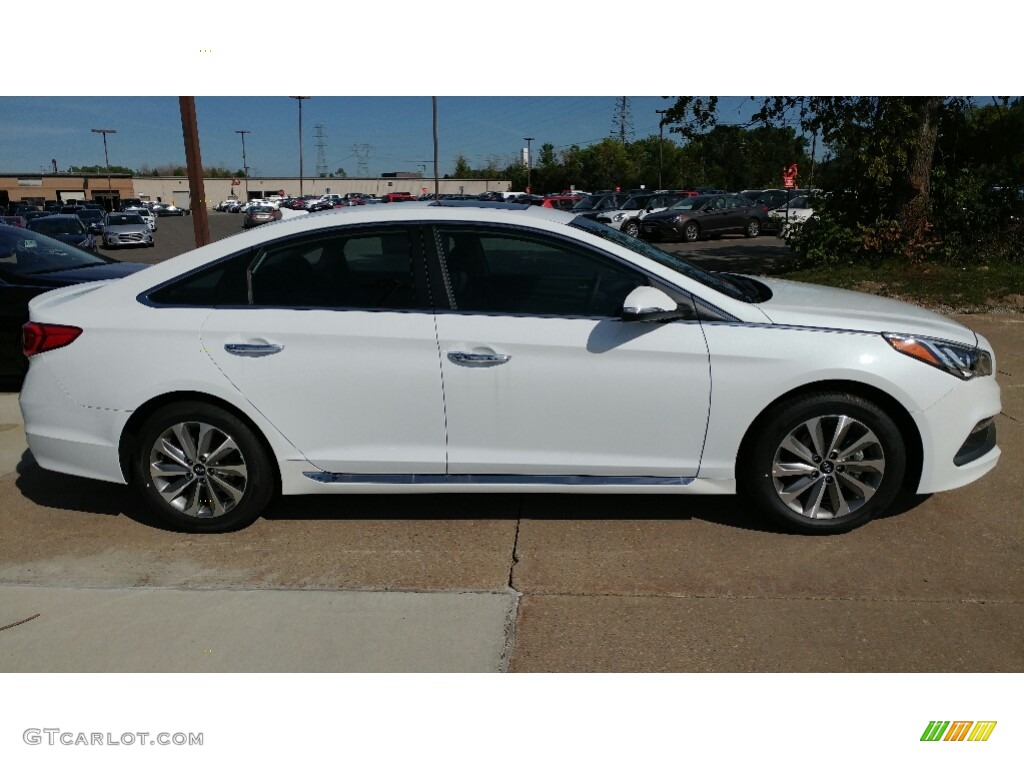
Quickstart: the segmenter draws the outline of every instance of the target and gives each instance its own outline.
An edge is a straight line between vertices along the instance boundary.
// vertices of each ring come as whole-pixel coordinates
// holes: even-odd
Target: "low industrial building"
[[[94,201],[103,203],[108,209],[120,207],[120,201],[129,198],[167,202],[183,208],[192,208],[193,196],[187,177],[135,177],[124,174],[17,174],[0,174],[0,205],[21,202],[37,205],[53,202],[64,203]],[[273,195],[296,196],[303,194],[342,194],[356,192],[378,196],[393,192],[408,192],[414,195],[434,193],[435,179],[418,174],[396,173],[369,178],[302,178],[297,177],[225,178],[205,178],[204,183],[205,199],[196,202],[209,208],[232,196],[245,200]],[[511,191],[511,182],[506,180],[463,179],[439,179],[439,194],[459,194],[476,195],[490,191]]]

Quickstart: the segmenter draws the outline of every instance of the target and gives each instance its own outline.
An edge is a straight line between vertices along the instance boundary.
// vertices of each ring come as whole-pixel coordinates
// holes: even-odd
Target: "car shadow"
[[[276,497],[261,517],[270,520],[513,520],[520,519],[543,520],[599,521],[614,520],[663,521],[700,520],[711,524],[774,535],[798,535],[779,529],[746,495],[688,496],[665,494],[598,494],[427,493],[421,494],[343,494]],[[131,488],[117,484],[65,475],[40,468],[26,449],[17,467],[16,487],[29,501],[44,507],[111,517],[122,515],[141,525],[166,531],[174,530],[148,509],[143,499]],[[899,499],[880,519],[898,516],[918,506],[929,497],[907,495]]]

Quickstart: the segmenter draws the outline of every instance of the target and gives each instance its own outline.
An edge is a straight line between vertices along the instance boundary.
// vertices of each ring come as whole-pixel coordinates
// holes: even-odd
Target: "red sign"
[[[787,189],[795,188],[796,184],[796,179],[798,172],[798,168],[797,164],[793,164],[786,168],[784,167],[782,172],[783,178],[783,186]]]
[[[237,178],[233,178],[231,182],[231,186],[233,186],[240,185],[240,181]]]
[[[282,189],[278,191],[278,195],[282,197],[286,196],[285,195],[285,190]]]

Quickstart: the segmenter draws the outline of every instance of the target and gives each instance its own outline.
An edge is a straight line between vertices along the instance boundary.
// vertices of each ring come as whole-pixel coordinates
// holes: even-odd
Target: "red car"
[[[411,201],[415,201],[417,198],[408,192],[396,192],[392,193],[388,193],[383,196],[382,201],[388,203],[392,202]]]
[[[0,216],[0,224],[18,227],[27,227],[27,221],[25,217],[21,216]]]
[[[556,208],[562,210],[571,210],[575,204],[582,199],[582,196],[572,195],[557,195],[548,197],[541,203],[542,207],[547,207]]]

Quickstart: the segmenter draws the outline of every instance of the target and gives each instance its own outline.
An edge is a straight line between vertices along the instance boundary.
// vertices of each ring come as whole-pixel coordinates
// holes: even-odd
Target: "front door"
[[[447,227],[438,230],[438,240],[446,265],[454,308],[436,316],[448,429],[448,470],[451,474],[694,477],[697,473],[707,425],[710,391],[708,350],[700,324],[696,320],[657,324],[623,322],[616,317],[627,293],[651,280],[629,265],[550,236],[496,229]]]

